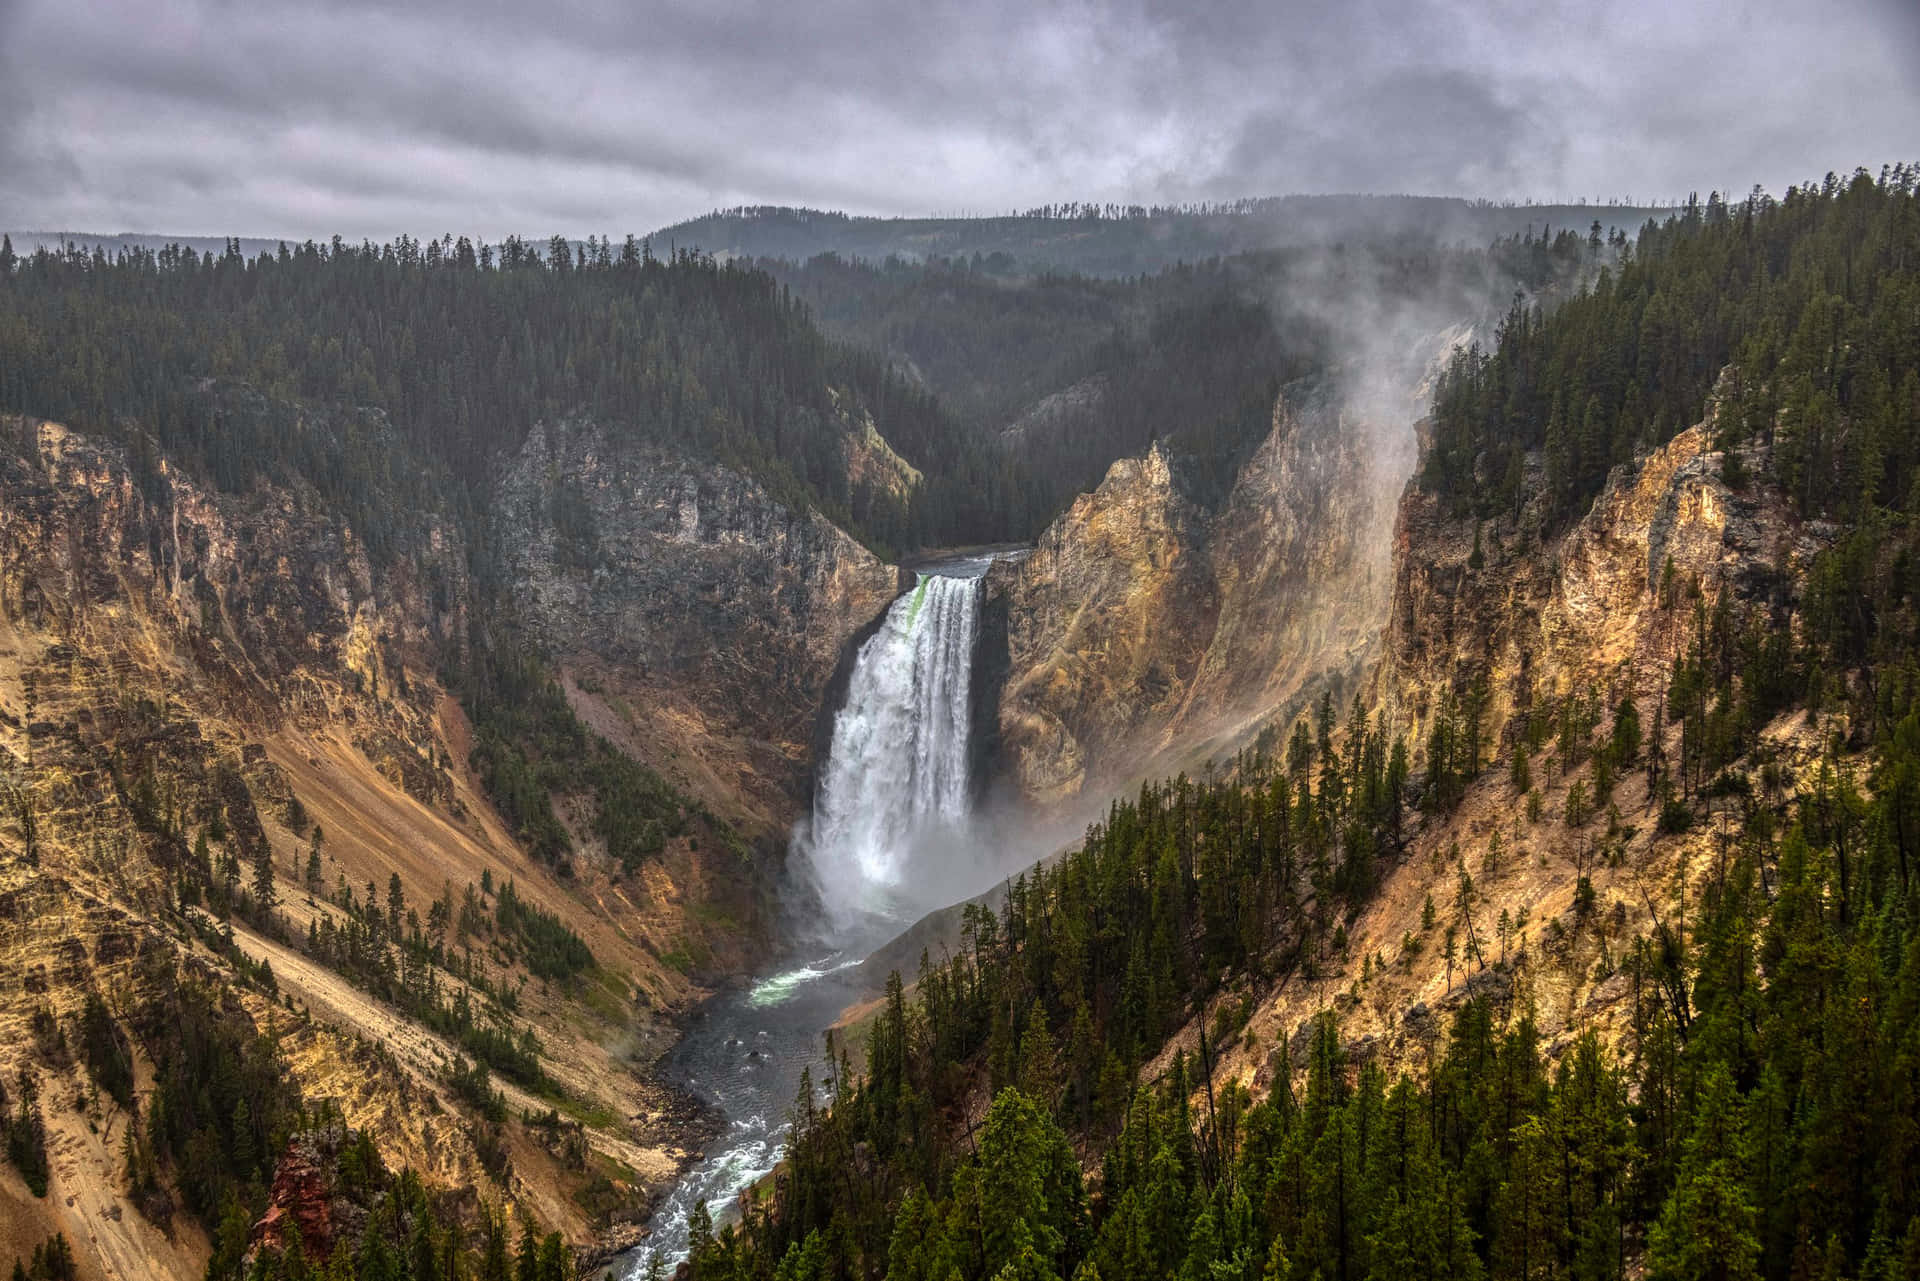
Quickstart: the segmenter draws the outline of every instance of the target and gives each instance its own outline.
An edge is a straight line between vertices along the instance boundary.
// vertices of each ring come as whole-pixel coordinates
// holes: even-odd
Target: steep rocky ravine
[[[495,522],[521,609],[566,675],[568,696],[582,719],[721,813],[765,832],[781,834],[807,803],[811,737],[822,699],[848,639],[882,613],[898,589],[900,574],[816,512],[794,512],[771,500],[761,486],[734,471],[643,446],[617,445],[590,422],[540,426],[531,433],[501,481]]]
[[[217,493],[158,459],[146,484],[123,454],[47,421],[8,419],[0,423],[0,758],[7,802],[0,849],[0,1078],[35,1074],[50,1139],[51,1193],[33,1198],[9,1166],[0,1172],[0,1258],[24,1253],[56,1229],[80,1247],[83,1275],[195,1276],[209,1245],[185,1215],[154,1224],[126,1199],[118,1145],[128,1121],[66,1050],[89,992],[126,1017],[146,1002],[169,957],[231,990],[260,1029],[273,1028],[301,1096],[370,1131],[392,1167],[409,1167],[456,1203],[527,1213],[583,1248],[670,1178],[702,1129],[686,1103],[652,1083],[649,1065],[672,1040],[674,1015],[703,993],[693,977],[746,969],[767,940],[741,925],[752,878],[740,853],[690,827],[629,877],[601,855],[576,804],[558,797],[577,849],[566,877],[528,858],[467,768],[472,729],[438,674],[466,642],[474,594],[459,526],[434,511],[408,513],[401,545],[379,561],[315,492],[293,484]],[[724,818],[775,829],[798,809],[812,706],[847,636],[890,599],[895,573],[820,518],[793,516],[733,473],[642,454],[603,463],[584,427],[555,442],[569,485],[592,498],[586,523],[554,504],[547,436],[536,431],[498,502],[527,616],[552,641],[576,707],[609,740],[658,764]],[[511,1117],[564,1108],[556,1126],[505,1125],[498,1148],[447,1078],[462,1050],[296,945],[313,930],[346,928],[345,896],[388,907],[397,886],[404,916],[463,954],[470,982],[438,969],[438,982],[538,1040],[553,1094],[541,1097],[497,1076]],[[183,872],[198,843],[250,888],[270,866],[279,939],[239,916],[223,926],[204,905],[179,906]],[[491,920],[509,881],[520,902],[551,913],[592,951],[592,967],[564,981],[533,975],[526,946]],[[279,1000],[236,980],[236,965],[270,963]],[[594,532],[584,582],[564,568],[583,527]],[[476,984],[513,996],[505,1011]]]
[[[301,1093],[373,1132],[390,1164],[410,1166],[447,1195],[526,1211],[585,1246],[674,1174],[700,1129],[647,1072],[706,977],[753,964],[740,852],[683,832],[631,876],[606,857],[577,806],[559,799],[579,852],[566,878],[527,858],[466,767],[472,729],[438,673],[473,621],[467,550],[453,521],[421,511],[399,547],[379,562],[314,493],[289,485],[217,494],[161,463],[146,485],[121,454],[47,422],[7,420],[0,460],[0,739],[10,804],[0,834],[0,1075],[39,1075],[55,1184],[44,1200],[0,1172],[0,1258],[59,1229],[122,1274],[188,1275],[208,1249],[182,1216],[168,1235],[124,1200],[115,1144],[126,1120],[36,1028],[72,1026],[90,991],[132,1008],[166,956],[227,980],[241,961],[271,963],[278,995],[234,985],[251,1019],[275,1030]],[[988,582],[981,665],[998,697],[978,709],[985,760],[1040,815],[1237,744],[1337,685],[1411,748],[1417,779],[1434,721],[1477,693],[1485,768],[1456,809],[1422,819],[1336,947],[1274,991],[1233,980],[1214,1008],[1252,1000],[1218,1070],[1264,1083],[1315,1010],[1337,1008],[1356,1057],[1417,1064],[1449,1007],[1471,991],[1532,1010],[1551,1043],[1586,1025],[1617,1032],[1631,996],[1616,962],[1713,852],[1713,832],[1660,836],[1645,776],[1626,772],[1599,813],[1568,823],[1568,792],[1593,772],[1535,764],[1536,809],[1508,778],[1529,711],[1578,693],[1636,700],[1649,727],[1697,609],[1775,610],[1791,603],[1824,531],[1797,523],[1764,487],[1730,488],[1707,421],[1615,473],[1585,518],[1556,530],[1536,503],[1484,524],[1448,515],[1409,475],[1412,439],[1327,391],[1296,385],[1275,404],[1270,431],[1216,505],[1194,500],[1169,449],[1121,461],[1047,531],[1029,556],[996,563]],[[518,619],[557,663],[569,703],[587,726],[771,849],[806,801],[818,722],[850,647],[900,590],[901,574],[818,515],[791,512],[733,471],[617,440],[588,421],[540,426],[503,471],[489,519]],[[518,992],[514,1023],[535,1033],[570,1120],[557,1130],[509,1123],[504,1168],[447,1079],[459,1049],[297,947],[310,928],[346,919],[336,896],[393,879],[416,908],[507,881],[582,937],[597,962],[587,976],[547,983],[495,937],[468,940],[478,979]],[[242,867],[270,860],[285,937],[234,920],[232,947],[205,908],[174,909],[181,859],[201,832]],[[1766,732],[1790,779],[1814,751],[1810,726],[1789,717]],[[500,1080],[511,1114],[545,1111],[552,1099]],[[1479,955],[1444,961],[1437,930],[1474,938]]]
[[[1720,615],[1742,636],[1797,631],[1814,561],[1833,544],[1834,526],[1800,519],[1764,478],[1776,470],[1761,445],[1748,444],[1734,466],[1717,446],[1716,406],[1701,422],[1617,468],[1578,520],[1552,515],[1537,454],[1519,508],[1484,520],[1455,514],[1416,478],[1403,488],[1378,554],[1391,565],[1379,586],[1377,646],[1347,684],[1329,740],[1344,755],[1350,714],[1411,749],[1402,839],[1380,846],[1364,890],[1342,891],[1324,864],[1304,878],[1305,916],[1333,903],[1325,921],[1243,968],[1232,968],[1137,1075],[1142,1083],[1164,1078],[1183,1051],[1189,1073],[1209,1063],[1214,1091],[1192,1076],[1196,1119],[1235,1081],[1263,1098],[1285,1072],[1299,1089],[1318,1017],[1334,1014],[1347,1072],[1370,1066],[1422,1075],[1436,1064],[1462,1006],[1482,1001],[1496,1027],[1527,1028],[1549,1061],[1561,1060],[1585,1032],[1628,1057],[1650,1011],[1665,1001],[1649,959],[1698,938],[1710,882],[1722,878],[1753,814],[1781,811],[1832,775],[1869,778],[1865,760],[1847,753],[1844,719],[1796,708],[1758,724],[1724,791],[1684,768],[1683,727],[1665,713],[1676,667]],[[1082,500],[1033,553],[1052,567],[1003,566],[995,570],[1016,657],[1023,627],[1080,640],[1045,666],[1013,666],[1002,704],[1067,710],[1106,742],[1167,732],[1183,700],[1172,689],[1206,689],[1190,630],[1215,628],[1234,611],[1220,597],[1201,511],[1183,499],[1166,453],[1115,466],[1101,492]],[[961,912],[936,914],[869,962],[870,982],[966,944]],[[1462,767],[1459,797],[1440,800],[1429,742],[1441,721],[1458,740],[1478,704],[1478,759]],[[1139,698],[1140,676],[1171,653],[1187,655],[1158,698]],[[849,1008],[840,1027],[856,1047],[883,1002]],[[983,1121],[990,1097],[986,1068],[966,1098],[969,1120]],[[1606,754],[1623,721],[1636,727],[1621,765]],[[1080,757],[1056,749],[1036,757],[1096,777]],[[1090,1179],[1099,1168],[1097,1140],[1077,1148]],[[1039,592],[1049,573],[1065,576],[1058,597]],[[1268,653],[1242,631],[1240,645],[1259,662]],[[994,891],[979,900],[999,912],[1009,896]],[[1279,704],[1280,744],[1295,722]],[[1092,674],[1124,673],[1093,692]],[[1090,741],[1062,732],[1046,743]],[[1023,688],[1022,670],[1045,678]]]
[[[1724,603],[1734,619],[1789,627],[1813,560],[1831,543],[1831,527],[1799,521],[1771,486],[1727,483],[1712,416],[1615,471],[1583,518],[1552,525],[1538,456],[1529,460],[1528,501],[1498,520],[1454,516],[1414,478],[1396,495],[1372,483],[1361,431],[1323,400],[1297,408],[1282,399],[1270,434],[1219,511],[1209,512],[1183,494],[1176,460],[1162,448],[1122,462],[1045,533],[1030,558],[995,567],[989,587],[1006,618],[1008,670],[999,704],[1000,764],[1021,794],[1043,809],[1212,756],[1246,739],[1229,732],[1268,721],[1283,733],[1324,689],[1339,689],[1335,715],[1344,723],[1350,702],[1408,748],[1416,787],[1429,779],[1428,744],[1438,718],[1477,715],[1478,768],[1457,805],[1418,815],[1369,902],[1343,924],[1336,946],[1272,989],[1236,975],[1200,1016],[1237,1024],[1216,1070],[1265,1090],[1285,1056],[1304,1054],[1311,1016],[1334,1009],[1353,1061],[1422,1068],[1444,1036],[1450,1011],[1472,995],[1534,1019],[1551,1054],[1589,1027],[1611,1042],[1625,1035],[1636,997],[1621,963],[1636,940],[1679,918],[1726,836],[1718,823],[1669,834],[1659,827],[1660,794],[1643,766],[1601,783],[1591,757],[1563,770],[1553,744],[1539,745],[1539,719],[1575,702],[1596,708],[1602,737],[1625,699],[1663,762],[1680,758],[1680,730],[1662,715],[1669,683],[1699,624]],[[1788,796],[1805,784],[1822,757],[1821,733],[1798,711],[1764,728],[1761,751]],[[1179,1047],[1197,1052],[1199,1017],[1144,1072],[1155,1076]],[[1749,444],[1741,472],[1764,476],[1768,460]],[[1527,787],[1515,786],[1514,755],[1528,756]]]

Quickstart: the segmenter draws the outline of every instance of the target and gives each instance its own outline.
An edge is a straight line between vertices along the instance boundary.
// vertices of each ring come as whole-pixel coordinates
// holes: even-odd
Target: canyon
[[[1630,699],[1652,725],[1696,611],[1794,600],[1829,534],[1792,518],[1777,494],[1729,485],[1709,419],[1615,470],[1589,512],[1562,529],[1534,502],[1492,521],[1451,515],[1419,479],[1416,427],[1435,363],[1471,337],[1465,325],[1425,336],[1382,397],[1332,375],[1285,385],[1223,496],[1206,497],[1177,447],[1119,459],[1020,553],[905,568],[735,467],[621,434],[589,416],[536,422],[485,493],[484,557],[445,510],[409,510],[389,546],[374,548],[314,488],[290,481],[220,492],[178,466],[37,418],[0,420],[0,725],[11,827],[0,904],[0,1078],[38,1073],[54,1192],[42,1199],[0,1174],[0,1258],[58,1231],[85,1245],[82,1275],[192,1275],[212,1246],[185,1218],[159,1224],[124,1203],[114,1146],[129,1121],[52,1038],[101,991],[131,1011],[181,971],[232,989],[236,1013],[277,1038],[304,1100],[326,1103],[452,1204],[529,1215],[599,1262],[638,1242],[651,1206],[690,1209],[682,1172],[707,1168],[730,1198],[778,1159],[780,1098],[757,1093],[746,1136],[707,1146],[740,1116],[714,1114],[711,1078],[774,1053],[796,1074],[825,1026],[873,995],[883,974],[828,978],[928,910],[1002,883],[1146,779],[1231,769],[1243,748],[1270,752],[1323,702],[1403,742],[1419,785],[1434,729],[1473,693],[1481,758],[1459,806],[1421,817],[1338,948],[1291,981],[1232,980],[1142,1070],[1151,1080],[1229,1006],[1247,1011],[1212,1075],[1263,1089],[1296,1063],[1318,1010],[1339,1009],[1351,1056],[1396,1067],[1422,1062],[1446,1013],[1471,995],[1532,1008],[1556,1054],[1588,1027],[1620,1037],[1631,998],[1616,962],[1713,853],[1712,832],[1659,833],[1651,779],[1619,779],[1605,830],[1520,818],[1529,800],[1506,780],[1533,710],[1593,690],[1608,709]],[[499,1082],[512,1116],[555,1120],[486,1128],[448,1082],[463,1048],[297,946],[379,901],[498,910],[506,885],[591,950],[583,976],[550,980],[502,932],[461,930],[468,993],[513,993],[501,1024],[538,1037],[551,1088]],[[679,816],[637,868],[613,855],[584,789],[553,790],[573,854],[560,864],[536,857],[477,771],[477,734],[456,675],[477,627],[513,628],[549,659],[558,696],[591,734],[664,780]],[[281,933],[179,901],[180,869],[207,832],[236,867],[266,867]],[[1527,922],[1472,974],[1408,946],[1471,869],[1463,918]],[[867,420],[848,426],[848,456],[909,492],[920,481]],[[1805,721],[1786,717],[1765,734],[1795,779],[1819,750]],[[1533,806],[1558,815],[1592,773],[1544,766]],[[473,564],[495,564],[508,611],[482,618]],[[739,1035],[802,989],[769,1050]],[[311,1212],[292,1176],[274,1182],[274,1222]],[[211,389],[223,413],[265,413],[256,392]],[[386,428],[375,411],[332,411],[376,442]],[[337,427],[321,411],[293,407],[309,431]]]
[[[539,424],[500,475],[490,519],[518,621],[552,659],[565,701],[591,731],[654,770],[703,814],[630,877],[609,859],[582,802],[559,800],[576,852],[562,873],[528,856],[469,765],[475,731],[444,671],[474,622],[469,557],[452,520],[422,510],[381,560],[316,492],[293,483],[226,495],[161,460],[149,479],[116,447],[42,420],[10,419],[0,509],[5,542],[0,727],[19,804],[33,813],[33,859],[9,861],[4,961],[10,1080],[35,1055],[29,1022],[73,1020],[89,992],[112,990],[132,1010],[159,973],[141,959],[172,954],[216,976],[237,964],[270,964],[282,1005],[249,997],[251,1019],[279,1024],[304,1097],[338,1101],[345,1120],[376,1135],[388,1160],[559,1228],[583,1248],[626,1238],[584,1192],[643,1208],[700,1144],[707,1122],[662,1088],[651,1066],[704,994],[773,956],[787,831],[807,813],[851,657],[914,580],[815,513],[789,509],[737,470],[611,439],[591,420]],[[1383,506],[1363,433],[1307,388],[1275,403],[1272,429],[1217,513],[1185,499],[1165,451],[1121,461],[1025,555],[979,563],[979,653],[957,659],[981,677],[949,715],[978,723],[946,786],[1057,815],[1298,701],[1324,668],[1350,681],[1384,617]],[[538,981],[499,943],[481,951],[477,973],[519,991],[518,1022],[540,1036],[557,1085],[594,1117],[571,1147],[520,1132],[506,1174],[490,1172],[444,1078],[459,1048],[279,938],[187,908],[196,935],[172,924],[174,861],[210,825],[242,866],[270,863],[288,937],[348,919],[337,894],[370,885],[422,906],[505,883],[580,936],[596,961],[587,984]],[[179,1222],[168,1235],[121,1206],[107,1155],[117,1118],[72,1064],[41,1064],[57,1194],[43,1201],[8,1191],[17,1250],[58,1229],[104,1258],[177,1275],[208,1247]],[[225,412],[262,412],[247,391],[226,389]],[[544,1101],[505,1082],[510,1107],[538,1112]],[[950,883],[961,897],[993,873]]]

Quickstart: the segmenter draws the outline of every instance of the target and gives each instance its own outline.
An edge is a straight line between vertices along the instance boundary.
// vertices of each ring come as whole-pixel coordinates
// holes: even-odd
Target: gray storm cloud
[[[20,228],[297,236],[642,231],[728,203],[801,203],[878,213],[993,212],[1061,199],[1175,201],[1303,191],[1379,191],[1521,197],[1667,198],[1713,187],[1780,186],[1834,169],[1920,157],[1920,20],[1905,0],[1639,0],[1611,6],[1490,0],[1359,0],[1339,5],[1226,0],[761,3],[382,3],[378,0],[0,0],[0,225]]]

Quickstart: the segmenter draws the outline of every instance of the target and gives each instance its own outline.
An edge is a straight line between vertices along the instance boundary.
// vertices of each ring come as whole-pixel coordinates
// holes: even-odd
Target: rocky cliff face
[[[1158,445],[1144,458],[1117,461],[1101,485],[1050,526],[1026,560],[995,567],[989,595],[1007,602],[1009,663],[999,716],[1005,767],[1024,797],[1051,806],[1178,762],[1180,753],[1211,741],[1228,741],[1300,696],[1329,672],[1349,671],[1366,655],[1385,615],[1393,496],[1410,466],[1411,440],[1397,449],[1390,427],[1315,387],[1290,387],[1274,407],[1270,433],[1242,467],[1225,502],[1210,512],[1184,495],[1175,461]]]
[[[429,673],[466,626],[465,551],[447,523],[421,512],[403,554],[376,568],[352,530],[332,517],[312,493],[264,487],[246,496],[216,495],[160,461],[151,484],[139,485],[121,456],[55,424],[12,419],[13,450],[0,457],[0,709],[11,751],[37,795],[50,834],[102,804],[123,803],[142,769],[174,786],[183,821],[208,821],[218,814],[242,844],[265,839],[252,798],[287,789],[263,742],[276,734],[333,733],[352,743],[387,782],[428,801],[452,801],[452,763],[438,739],[439,693]],[[255,782],[238,786],[219,766],[229,759]]]
[[[248,864],[264,855],[288,875],[283,896],[294,900],[298,837],[287,829],[294,767],[333,773],[332,785],[299,788],[317,815],[382,795],[447,824],[474,805],[442,744],[432,654],[465,628],[464,548],[431,513],[418,513],[398,563],[375,567],[362,543],[309,492],[264,487],[244,496],[213,494],[160,460],[143,486],[122,455],[52,423],[0,420],[0,759],[7,805],[0,841],[0,1072],[38,1076],[53,1171],[48,1198],[0,1185],[0,1215],[21,1237],[0,1242],[6,1254],[56,1229],[87,1245],[82,1258],[112,1275],[194,1275],[204,1264],[205,1241],[185,1222],[164,1230],[124,1200],[111,1135],[126,1123],[87,1086],[83,1071],[29,1029],[65,1028],[92,991],[127,1012],[149,996],[148,984],[182,958],[201,979],[225,975],[225,966],[162,917],[173,875],[196,833],[214,832],[214,849]],[[373,1103],[397,1083],[383,1072],[349,1064],[349,1035],[305,1033],[317,1082],[357,1076]],[[326,873],[368,878],[380,864],[341,822]],[[467,1178],[479,1169],[455,1124],[435,1136],[450,1175]],[[410,879],[421,902],[439,892]]]
[[[49,1136],[52,1191],[40,1199],[0,1168],[0,1257],[22,1254],[57,1229],[113,1275],[188,1277],[203,1271],[208,1244],[182,1215],[164,1230],[126,1197],[118,1145],[125,1123],[57,1039],[76,1045],[78,1011],[95,991],[126,1017],[173,966],[229,992],[261,1029],[274,1024],[289,1075],[307,1100],[330,1099],[348,1124],[370,1130],[391,1166],[415,1168],[432,1187],[522,1210],[584,1245],[597,1225],[575,1194],[596,1171],[614,1171],[618,1203],[636,1207],[675,1171],[690,1118],[646,1073],[672,1034],[668,1017],[698,995],[688,969],[741,961],[739,930],[712,908],[725,876],[683,837],[629,880],[584,857],[567,881],[527,858],[468,771],[469,728],[435,673],[466,640],[473,597],[457,525],[431,511],[395,513],[389,554],[376,559],[357,532],[309,488],[261,483],[244,495],[213,491],[160,458],[147,467],[52,422],[0,418],[0,1076],[36,1075]],[[751,726],[756,704],[789,707],[810,663],[832,668],[832,644],[805,635],[821,619],[805,602],[831,598],[856,615],[869,589],[883,605],[892,578],[838,534],[683,469],[659,539],[689,580],[681,593],[595,610],[591,591],[573,599],[576,656],[607,644],[606,667],[629,661],[702,674],[715,701],[700,713]],[[344,930],[340,891],[385,899],[393,880],[423,922],[443,895],[456,905],[483,880],[553,914],[591,948],[597,967],[585,983],[546,983],[508,941],[459,926],[475,968],[466,980],[436,970],[446,994],[467,983],[476,1010],[512,990],[511,1026],[538,1036],[549,1076],[599,1121],[564,1145],[533,1129],[508,1126],[504,1167],[446,1076],[462,1049],[297,945],[313,929]],[[264,862],[280,903],[275,930],[236,916],[229,945],[205,907],[180,906],[181,873],[203,837],[214,865],[232,858],[249,893]],[[608,511],[609,542],[629,555],[613,563],[644,579],[652,547]],[[278,980],[277,1000],[246,985],[240,971],[266,961]],[[738,650],[704,644],[701,625],[738,628]],[[513,1115],[550,1106],[502,1081]],[[634,619],[673,621],[619,644]],[[771,687],[737,673],[773,668]]]
[[[1736,492],[1724,482],[1711,416],[1636,464],[1616,468],[1586,516],[1559,534],[1543,533],[1541,505],[1532,502],[1512,520],[1484,524],[1447,515],[1433,496],[1411,486],[1401,504],[1395,533],[1392,608],[1375,687],[1379,708],[1419,755],[1446,696],[1483,688],[1482,737],[1490,745],[1508,744],[1518,728],[1514,718],[1536,704],[1577,690],[1600,689],[1608,699],[1659,696],[1688,639],[1696,600],[1710,612],[1724,594],[1751,606],[1782,602],[1826,541],[1822,530],[1796,521],[1777,492],[1758,484]]]
[[[1168,455],[1156,446],[1145,458],[1118,460],[1096,492],[1083,496],[1042,535],[1030,557],[993,567],[987,592],[1007,599],[1008,673],[1000,700],[1000,740],[1005,762],[1026,798],[1045,804],[1070,799],[1093,777],[1104,777],[1104,753],[1125,749],[1174,714],[1199,661],[1193,637],[1211,632],[1217,609],[1204,548],[1204,516],[1178,492]]]
[[[1222,1072],[1263,1087],[1303,1041],[1308,1018],[1324,1008],[1336,1009],[1353,1059],[1420,1069],[1459,1003],[1479,996],[1503,1013],[1526,1014],[1555,1055],[1587,1028],[1612,1041],[1627,1037],[1636,993],[1620,961],[1660,921],[1685,921],[1689,895],[1722,856],[1725,831],[1663,832],[1657,820],[1661,797],[1643,766],[1620,771],[1603,806],[1590,803],[1600,785],[1591,760],[1563,769],[1552,747],[1530,748],[1523,735],[1529,713],[1597,694],[1603,737],[1620,700],[1632,698],[1649,747],[1670,764],[1679,758],[1681,730],[1659,718],[1673,670],[1694,638],[1694,620],[1726,604],[1735,619],[1789,627],[1810,563],[1830,541],[1831,530],[1797,520],[1776,492],[1760,484],[1728,486],[1709,418],[1613,474],[1586,516],[1558,531],[1546,524],[1540,501],[1485,524],[1448,516],[1434,496],[1411,484],[1400,504],[1394,537],[1391,617],[1366,689],[1390,733],[1405,735],[1419,775],[1432,722],[1451,701],[1457,715],[1468,690],[1481,689],[1483,758],[1457,807],[1417,817],[1378,889],[1308,976],[1264,996],[1243,1040],[1222,1057]],[[1760,749],[1784,795],[1799,789],[1818,767],[1826,744],[1812,718],[1793,710],[1763,729]],[[1529,789],[1516,788],[1509,766],[1520,751],[1532,759]],[[1590,800],[1579,819],[1568,806],[1576,787]],[[1457,965],[1442,953],[1441,935],[1461,947]],[[1750,476],[1765,470],[1758,452],[1745,460]]]
[[[496,525],[521,608],[543,644],[561,662],[575,706],[589,723],[728,816],[782,831],[805,804],[813,725],[842,650],[854,633],[883,612],[899,589],[901,575],[816,512],[797,513],[776,502],[756,483],[720,465],[695,463],[646,446],[615,441],[593,424],[548,425],[533,431],[500,485]]]

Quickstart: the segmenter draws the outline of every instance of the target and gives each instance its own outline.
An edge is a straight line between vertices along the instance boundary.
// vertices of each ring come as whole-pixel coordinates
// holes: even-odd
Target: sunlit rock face
[[[1707,419],[1641,459],[1616,468],[1586,514],[1561,530],[1548,526],[1538,498],[1507,518],[1483,522],[1448,514],[1436,497],[1412,485],[1401,503],[1395,537],[1390,619],[1373,688],[1377,703],[1419,758],[1432,723],[1449,692],[1484,687],[1483,741],[1497,746],[1514,736],[1516,716],[1541,700],[1591,688],[1607,699],[1660,697],[1673,664],[1691,640],[1696,605],[1710,614],[1722,597],[1765,604],[1799,581],[1826,539],[1821,527],[1798,523],[1772,486],[1753,485],[1737,492],[1725,483],[1710,410]],[[1536,458],[1527,492],[1538,494],[1543,486]],[[1479,563],[1473,561],[1478,523]]]
[[[1118,460],[1095,492],[1083,496],[1043,534],[1030,558],[997,566],[989,578],[989,595],[1006,601],[1008,673],[999,701],[1000,758],[1005,775],[1029,802],[1051,807],[1170,763],[1206,743],[1229,744],[1337,671],[1349,671],[1367,657],[1386,616],[1394,500],[1412,466],[1413,429],[1319,389],[1295,386],[1275,403],[1270,432],[1241,467],[1225,500],[1210,508],[1187,495],[1177,460],[1157,444],[1144,458]]]
[[[1204,554],[1204,517],[1174,486],[1170,458],[1156,446],[1145,458],[1118,460],[1095,492],[1083,496],[1041,536],[1031,557],[994,573],[991,588],[1007,594],[1009,673],[1000,701],[1001,749],[1005,765],[1027,799],[1046,804],[1071,797],[1099,770],[1101,753],[1132,743],[1154,724],[1171,718],[1199,660],[1191,637],[1212,630],[1216,612]]]

